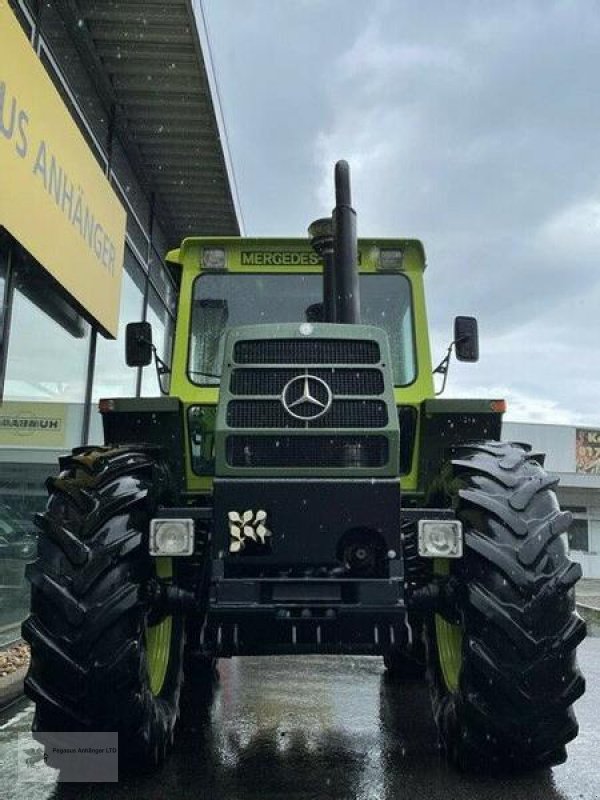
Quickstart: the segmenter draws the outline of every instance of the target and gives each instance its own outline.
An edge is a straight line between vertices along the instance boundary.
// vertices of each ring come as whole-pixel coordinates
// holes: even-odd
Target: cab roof
[[[307,238],[209,237],[190,237],[184,239],[180,247],[170,251],[166,257],[167,261],[195,271],[262,271],[266,270],[299,271],[320,271],[322,267],[321,259],[313,250]],[[387,271],[424,270],[427,265],[423,243],[418,239],[395,238],[358,238],[359,263],[361,271]]]

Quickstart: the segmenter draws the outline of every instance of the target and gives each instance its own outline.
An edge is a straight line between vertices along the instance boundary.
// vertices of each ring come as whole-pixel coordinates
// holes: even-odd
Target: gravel
[[[21,643],[0,652],[0,678],[10,675],[19,669],[29,664],[30,656],[30,650],[27,644]]]

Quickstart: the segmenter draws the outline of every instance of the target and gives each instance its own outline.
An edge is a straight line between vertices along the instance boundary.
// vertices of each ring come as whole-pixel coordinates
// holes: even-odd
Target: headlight
[[[227,259],[225,250],[221,248],[204,248],[202,254],[202,265],[205,270],[221,270],[226,268]]]
[[[150,524],[150,534],[149,551],[151,556],[187,556],[192,555],[194,547],[194,519],[153,519]]]
[[[418,544],[419,556],[430,558],[461,558],[463,553],[463,545],[462,522],[455,520],[419,520],[418,527]]]

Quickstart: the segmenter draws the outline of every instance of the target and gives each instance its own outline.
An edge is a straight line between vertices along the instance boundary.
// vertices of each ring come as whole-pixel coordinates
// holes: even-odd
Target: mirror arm
[[[156,346],[152,344],[152,348],[156,372],[160,390],[162,394],[167,394],[167,389],[164,388],[163,381],[163,376],[171,374],[171,369],[167,363],[162,360],[158,354]]]
[[[443,377],[441,388],[435,392],[435,396],[441,395],[444,391],[446,386],[448,374],[452,353],[458,340],[456,340],[451,342],[445,355],[435,369],[434,369],[432,374],[441,374]]]
[[[157,348],[152,341],[142,336],[137,336],[137,343],[149,344],[152,350],[156,372],[160,390],[162,394],[167,394],[167,390],[163,387],[163,377],[166,375],[171,374],[171,368],[158,354]]]

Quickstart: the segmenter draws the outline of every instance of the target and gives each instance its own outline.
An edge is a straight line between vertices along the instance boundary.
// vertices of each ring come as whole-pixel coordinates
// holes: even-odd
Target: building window
[[[137,370],[126,365],[125,360],[125,330],[127,323],[140,321],[143,315],[144,293],[146,277],[130,249],[125,247],[125,268],[123,273],[118,335],[116,340],[110,340],[98,335],[93,394],[93,400],[115,397],[135,397],[136,381]]]
[[[4,349],[5,321],[7,313],[7,276],[10,257],[11,243],[11,239],[4,229],[0,229],[0,360],[4,360]]]
[[[564,510],[572,512],[573,520],[568,532],[569,550],[580,552],[589,552],[589,522],[587,508],[578,506],[564,507]]]
[[[90,336],[90,325],[71,307],[44,270],[20,247],[14,243],[12,250],[13,293],[4,390],[4,400],[0,409],[0,446],[13,448],[65,450],[81,444],[81,438]]]
[[[162,299],[171,315],[175,316],[177,309],[177,289],[168,271],[165,267],[162,259],[159,254],[153,246],[151,250],[149,264],[149,271],[151,283]]]
[[[85,395],[90,326],[68,303],[44,270],[19,247],[13,247],[14,288],[4,396],[8,400],[72,403],[82,403]]]
[[[98,400],[102,398],[135,397],[138,369],[127,366],[125,360],[125,337],[126,325],[131,322],[139,322],[143,317],[144,295],[147,278],[130,248],[126,245],[122,285],[118,334],[116,340],[107,339],[99,334],[97,338],[95,367],[88,441],[96,444],[104,441],[102,418],[98,410]]]
[[[152,334],[153,342],[156,347],[158,356],[169,366],[171,365],[171,355],[173,340],[174,321],[158,294],[154,289],[150,286],[148,299],[147,320],[152,326]],[[143,369],[141,396],[157,396],[162,393],[154,363]],[[162,391],[168,391],[169,381],[169,375],[164,375],[162,382]]]
[[[148,234],[151,214],[149,203],[129,162],[127,153],[117,137],[113,137],[112,146],[111,171],[111,181],[124,206],[128,212],[127,221],[127,231],[139,252],[146,258],[149,238]]]

